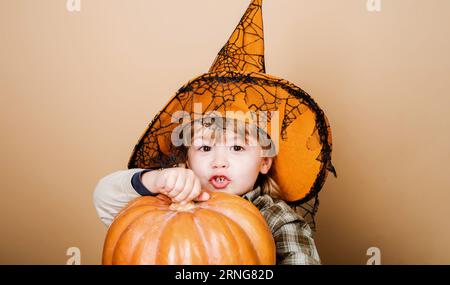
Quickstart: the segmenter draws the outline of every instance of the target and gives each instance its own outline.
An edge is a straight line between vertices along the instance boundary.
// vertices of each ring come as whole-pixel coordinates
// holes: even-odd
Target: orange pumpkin
[[[161,195],[154,197],[140,197],[134,200],[117,215],[108,231],[104,246],[102,263],[106,265],[117,264],[188,265],[194,264],[209,265],[252,264],[275,264],[275,245],[271,232],[259,210],[250,202],[238,196],[219,192],[213,192],[209,200],[204,202],[193,202],[183,205],[172,202],[167,196]]]

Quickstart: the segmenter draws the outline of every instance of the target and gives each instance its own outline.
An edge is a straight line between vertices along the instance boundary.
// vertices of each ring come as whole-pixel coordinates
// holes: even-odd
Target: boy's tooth
[[[224,177],[217,177],[215,178],[216,182],[220,183],[224,182],[225,178],[224,180]]]

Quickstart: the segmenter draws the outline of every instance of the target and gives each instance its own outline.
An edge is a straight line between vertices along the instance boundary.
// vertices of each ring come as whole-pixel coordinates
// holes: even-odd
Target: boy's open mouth
[[[231,182],[228,177],[227,177],[223,175],[213,175],[209,180],[213,187],[217,189],[223,189]]]

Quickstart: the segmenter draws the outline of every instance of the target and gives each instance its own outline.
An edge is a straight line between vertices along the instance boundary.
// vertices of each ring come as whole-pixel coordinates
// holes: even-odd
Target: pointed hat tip
[[[262,5],[262,0],[253,0],[250,4],[242,18],[227,42],[220,51],[209,71],[212,72],[231,71],[245,73],[256,72],[265,73],[264,48],[264,35],[263,28]]]

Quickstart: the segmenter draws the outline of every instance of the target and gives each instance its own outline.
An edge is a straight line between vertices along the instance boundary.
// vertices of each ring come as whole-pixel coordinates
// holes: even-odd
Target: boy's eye
[[[202,151],[207,152],[211,150],[211,147],[206,145],[204,145],[200,147],[199,150]]]
[[[244,149],[242,146],[236,145],[234,147],[233,145],[233,150],[236,151],[243,151]]]

